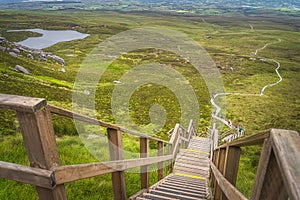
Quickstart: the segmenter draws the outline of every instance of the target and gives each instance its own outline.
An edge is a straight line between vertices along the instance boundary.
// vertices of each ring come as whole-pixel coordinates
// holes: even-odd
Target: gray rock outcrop
[[[25,68],[19,65],[16,65],[14,69],[15,71],[30,75],[31,73]]]

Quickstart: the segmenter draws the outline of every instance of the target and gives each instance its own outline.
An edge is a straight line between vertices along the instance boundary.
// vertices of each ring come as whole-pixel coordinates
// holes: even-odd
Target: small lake
[[[9,30],[6,32],[16,32],[27,31],[34,32],[42,34],[42,36],[40,37],[30,37],[18,43],[19,44],[26,47],[34,49],[43,49],[51,46],[60,42],[63,42],[86,38],[90,34],[84,34],[76,31],[70,30],[53,30],[33,29],[23,29],[21,30]]]

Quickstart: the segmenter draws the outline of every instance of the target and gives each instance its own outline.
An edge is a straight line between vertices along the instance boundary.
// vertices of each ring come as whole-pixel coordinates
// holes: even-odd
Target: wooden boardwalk
[[[193,137],[190,142],[187,149],[181,149],[179,153],[176,158],[173,173],[163,179],[154,185],[144,192],[141,196],[136,198],[138,200],[143,200],[147,199],[158,200],[177,199],[184,200],[209,199],[210,195],[210,190],[208,185],[210,164],[209,158],[210,146],[209,139],[197,137]]]

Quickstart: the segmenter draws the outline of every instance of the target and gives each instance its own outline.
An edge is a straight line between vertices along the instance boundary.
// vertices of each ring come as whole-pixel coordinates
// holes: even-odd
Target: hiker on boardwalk
[[[230,118],[228,121],[228,125],[231,129],[232,127],[232,120]]]

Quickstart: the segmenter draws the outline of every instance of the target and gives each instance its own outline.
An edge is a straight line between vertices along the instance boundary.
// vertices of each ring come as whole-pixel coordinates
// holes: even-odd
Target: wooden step
[[[171,192],[160,191],[151,189],[149,189],[149,191],[151,194],[160,195],[158,196],[163,196],[174,199],[175,197],[175,199],[186,200],[194,200],[205,199],[203,198],[197,198],[185,195],[179,194],[175,194]]]
[[[178,198],[172,198],[168,197],[155,194],[149,193],[144,193],[143,196],[144,197],[155,200],[181,200]]]
[[[205,194],[206,192],[206,188],[201,190],[200,188],[193,188],[181,186],[176,186],[168,184],[163,184],[158,187],[160,188],[167,188],[171,190],[175,190],[180,191],[188,192],[196,194]]]
[[[156,191],[160,191],[170,193],[177,195],[180,195],[189,197],[198,198],[198,199],[201,198],[206,198],[207,196],[207,194],[196,194],[191,192],[183,191],[185,190],[180,190],[172,189],[163,187],[159,187],[154,190]]]

